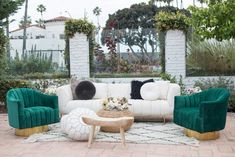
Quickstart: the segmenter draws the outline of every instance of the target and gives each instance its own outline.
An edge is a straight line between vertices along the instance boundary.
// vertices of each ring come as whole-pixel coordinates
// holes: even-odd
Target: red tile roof
[[[56,17],[48,20],[45,20],[45,23],[52,22],[62,21],[66,21],[72,18],[62,16],[58,16],[60,17]]]
[[[26,26],[26,28],[35,27],[42,28],[40,29],[44,29],[46,28],[38,25],[38,24],[34,24],[32,25]],[[23,27],[21,28],[16,29],[12,31],[9,32],[11,33],[24,29]]]

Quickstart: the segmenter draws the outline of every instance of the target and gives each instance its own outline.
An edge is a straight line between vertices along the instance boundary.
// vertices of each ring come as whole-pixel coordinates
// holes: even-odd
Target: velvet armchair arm
[[[175,98],[174,109],[186,108],[187,107],[198,107],[200,102],[200,93],[195,93],[195,94],[183,96],[176,96]]]
[[[15,128],[20,128],[20,121],[21,117],[25,116],[24,115],[24,107],[23,103],[19,100],[18,99],[10,98],[8,95],[7,101],[8,117],[9,122],[10,126],[14,127]]]
[[[43,105],[49,107],[53,108],[54,109],[58,109],[58,96],[53,95],[49,95],[41,93],[40,94],[41,100]]]

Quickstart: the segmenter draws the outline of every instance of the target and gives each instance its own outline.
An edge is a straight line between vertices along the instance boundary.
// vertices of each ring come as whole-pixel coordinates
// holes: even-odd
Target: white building
[[[49,56],[52,52],[52,60],[53,62],[58,64],[59,67],[65,67],[64,60],[65,38],[64,31],[65,25],[65,21],[71,18],[69,18],[61,16],[51,19],[45,21],[45,27],[41,27],[37,25],[31,25],[27,27],[27,33],[26,51],[31,51],[32,49],[37,51],[39,52],[40,51],[45,54]],[[20,58],[22,53],[23,37],[23,28],[19,28],[10,32],[10,49],[11,57],[14,58],[16,54],[17,51],[19,55]]]

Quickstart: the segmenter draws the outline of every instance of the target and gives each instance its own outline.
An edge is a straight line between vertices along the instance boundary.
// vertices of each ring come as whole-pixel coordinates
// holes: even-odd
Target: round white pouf
[[[82,119],[83,116],[92,116],[96,117],[97,116],[95,112],[89,109],[85,108],[77,108],[69,113],[68,115],[64,115],[61,119],[61,129],[64,133],[68,134],[69,137],[75,140],[84,141],[84,140],[88,140],[91,126],[88,125],[83,122]],[[100,127],[96,127],[95,136],[98,131],[99,131]]]

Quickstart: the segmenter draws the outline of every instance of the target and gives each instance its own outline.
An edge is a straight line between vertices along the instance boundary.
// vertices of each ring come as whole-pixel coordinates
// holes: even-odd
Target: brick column
[[[78,78],[89,78],[90,76],[89,57],[89,42],[86,35],[84,34],[82,34],[76,33],[74,37],[70,39],[70,70],[71,76],[75,76]]]
[[[182,31],[176,30],[171,30],[167,31],[165,42],[165,69],[166,73],[173,75],[171,76],[175,76],[179,79],[180,75],[184,78],[186,77],[186,60],[185,56],[186,50],[186,40],[185,35]]]

